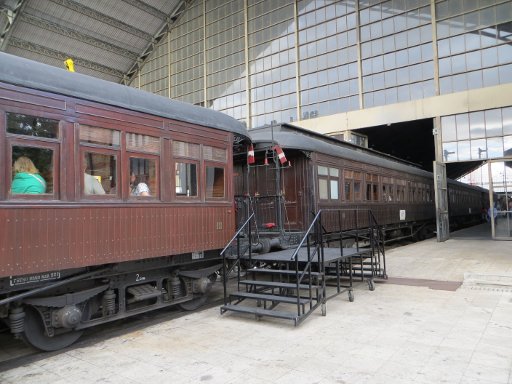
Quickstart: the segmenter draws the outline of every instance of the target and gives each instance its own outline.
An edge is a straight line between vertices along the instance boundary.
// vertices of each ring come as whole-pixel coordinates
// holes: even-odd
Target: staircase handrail
[[[240,253],[240,235],[243,229],[247,226],[249,226],[248,234],[249,254],[249,263],[251,263],[251,259],[252,251],[251,252],[252,245],[252,241],[250,223],[253,218],[255,214],[253,212],[240,228],[237,231],[224,248],[220,253],[223,259],[223,279],[224,301],[225,306],[228,302],[227,297],[227,277],[229,273],[233,270],[235,266],[239,265],[238,272],[238,282],[240,282],[240,260],[242,255]],[[235,261],[232,265],[228,272],[226,269],[226,258],[225,253],[227,249],[231,246],[231,243],[237,238],[237,256]]]

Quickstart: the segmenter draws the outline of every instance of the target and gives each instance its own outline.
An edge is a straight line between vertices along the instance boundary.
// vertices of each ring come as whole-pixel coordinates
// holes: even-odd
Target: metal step
[[[274,282],[270,281],[248,280],[243,280],[239,282],[240,284],[260,286],[270,287],[277,288],[285,288],[296,289],[298,285],[294,283]],[[309,289],[310,287],[309,285],[305,284],[300,284],[298,287],[300,289]],[[311,288],[319,288],[319,286],[311,284]]]
[[[127,288],[127,292],[133,296],[126,301],[129,303],[146,300],[160,296],[163,294],[159,289],[150,284],[142,284],[144,285],[132,286]]]
[[[251,269],[247,269],[246,272],[249,273],[261,273],[274,274],[291,275],[295,276],[297,271],[293,270],[279,270],[275,269],[257,268],[253,268]],[[322,274],[319,272],[313,272],[309,273],[307,272],[303,275],[307,276],[311,273],[311,276],[319,276]],[[299,275],[302,274],[302,271],[299,271]]]
[[[309,304],[310,299],[306,298],[300,298],[297,300],[297,297],[266,294],[258,293],[254,293],[238,291],[230,294],[230,297],[235,298],[243,298],[259,300],[279,302],[293,304],[297,304],[297,301],[301,305]]]
[[[297,322],[300,316],[296,313],[271,310],[264,309],[260,307],[251,307],[236,305],[229,304],[221,306],[221,315],[227,311],[231,311],[235,312],[253,314],[258,317],[262,316],[266,316],[285,319],[292,320],[297,324]]]

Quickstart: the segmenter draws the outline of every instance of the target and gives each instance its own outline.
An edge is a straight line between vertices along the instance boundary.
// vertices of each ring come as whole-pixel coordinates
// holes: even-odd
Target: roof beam
[[[168,16],[168,15],[161,11],[139,0],[125,0],[123,1],[153,16],[162,20],[166,20]]]
[[[142,67],[147,60],[156,45],[160,40],[164,36],[179,17],[183,13],[186,8],[186,0],[183,0],[178,3],[173,11],[167,16],[166,20],[162,25],[154,36],[151,41],[138,58],[134,63],[130,69],[126,72],[122,81],[124,84],[128,84],[133,78],[136,74],[138,70]]]
[[[20,39],[13,37],[9,40],[9,45],[23,49],[52,58],[63,61],[69,58],[69,54],[46,47]],[[77,66],[81,66],[88,69],[110,75],[119,79],[123,78],[125,72],[84,59],[77,57],[72,57],[76,67]]]
[[[44,19],[24,13],[19,16],[19,20],[26,22],[39,27],[85,43],[98,48],[106,50],[131,59],[136,60],[139,54],[129,50],[120,47],[105,41],[97,39],[89,35],[82,33],[77,30],[65,27]]]
[[[94,19],[105,23],[121,30],[125,32],[141,38],[146,40],[150,40],[154,37],[150,34],[120,21],[110,17],[102,13],[71,0],[50,0],[55,3],[66,7],[77,12],[90,17]]]
[[[5,51],[8,44],[9,44],[9,40],[12,32],[12,27],[16,19],[21,13],[26,4],[25,0],[19,0],[17,4],[11,9],[5,8],[1,10],[6,14],[7,22],[4,28],[0,33],[0,51]]]

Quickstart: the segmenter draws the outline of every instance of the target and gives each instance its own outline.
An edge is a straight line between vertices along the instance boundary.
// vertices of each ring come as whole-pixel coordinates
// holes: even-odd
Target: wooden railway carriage
[[[346,209],[342,219],[344,229],[351,230],[357,226],[361,228],[367,225],[366,210],[370,209],[385,232],[387,240],[408,237],[424,238],[435,230],[435,212],[433,178],[432,174],[392,157],[326,136],[285,124],[278,126],[250,130],[255,152],[255,162],[248,166],[241,157],[235,167],[235,184],[238,205],[239,223],[251,212],[255,212],[257,232],[260,237],[261,250],[266,251],[272,246],[285,247],[300,240],[301,233],[306,230],[314,215],[320,209]],[[450,180],[449,189],[458,193],[450,197],[450,210],[458,216],[451,216],[452,222],[480,220],[480,213],[487,191]],[[323,224],[326,231],[334,230],[336,217],[323,216]],[[366,211],[363,215],[356,217],[357,209]],[[283,151],[286,161],[278,157]],[[251,191],[248,196],[241,193],[247,190]]]
[[[234,233],[235,217],[233,208],[232,163],[233,152],[248,136],[241,123],[223,114],[108,82],[0,53],[0,316],[15,335],[21,335],[35,347],[45,350],[59,349],[75,341],[83,328],[173,304],[192,309],[203,303],[220,262],[219,253]],[[30,159],[44,181],[36,180],[33,170],[23,174],[45,192],[36,194],[20,187],[16,164],[21,157]],[[136,194],[142,183],[145,193]]]

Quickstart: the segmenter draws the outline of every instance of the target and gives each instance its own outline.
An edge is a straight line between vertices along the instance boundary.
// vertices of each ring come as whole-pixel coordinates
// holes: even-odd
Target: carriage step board
[[[221,314],[230,311],[242,313],[253,314],[257,317],[267,316],[272,317],[285,319],[294,320],[296,325],[299,318],[298,313],[271,310],[260,308],[262,307],[251,307],[236,305],[229,304],[221,306]]]
[[[283,296],[267,294],[256,293],[244,292],[235,292],[230,295],[234,299],[238,298],[259,300],[268,301],[279,302],[293,304],[298,304],[303,305],[308,304],[311,300],[308,298],[301,298],[297,299],[297,297],[287,296]]]
[[[239,282],[241,284],[259,286],[271,287],[276,288],[287,288],[292,289],[297,288],[297,284],[293,283],[275,282],[271,281],[253,280],[244,280]],[[299,284],[298,287],[300,289],[309,289],[310,287],[309,285],[305,284]],[[311,289],[315,289],[320,287],[316,285],[311,285]]]
[[[127,288],[127,292],[133,296],[129,300],[128,298],[128,303],[132,303],[134,302],[141,301],[157,297],[162,295],[162,291],[150,284],[144,284],[142,285],[134,286]]]

